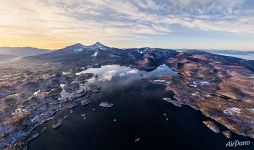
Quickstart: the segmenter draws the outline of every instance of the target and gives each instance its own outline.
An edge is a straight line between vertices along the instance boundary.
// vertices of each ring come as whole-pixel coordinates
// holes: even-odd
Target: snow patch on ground
[[[62,89],[61,94],[60,92],[60,97],[57,99],[61,100],[65,100],[70,97],[70,93],[66,92],[64,88],[65,86],[65,84],[60,84],[60,86]]]
[[[67,75],[71,73],[69,72],[62,72],[63,75]]]
[[[92,57],[96,57],[98,54],[98,52],[95,52],[92,56]]]
[[[235,114],[239,115],[241,113],[241,109],[240,108],[232,107],[233,108],[228,108],[225,110],[224,111],[225,114],[231,115]]]
[[[254,108],[248,108],[250,109],[246,109],[249,111],[253,113],[254,113]]]
[[[158,83],[165,83],[167,81],[163,80],[153,80],[153,82]]]
[[[77,49],[73,50],[76,52],[81,52],[85,50],[82,48]]]
[[[35,94],[32,95],[36,96],[42,91],[39,90],[33,93]]]

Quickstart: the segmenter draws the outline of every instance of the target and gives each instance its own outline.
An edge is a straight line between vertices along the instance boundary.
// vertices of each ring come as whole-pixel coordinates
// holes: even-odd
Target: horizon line
[[[158,48],[165,49],[182,50],[211,50],[228,51],[241,51],[245,52],[252,51],[254,52],[254,48],[252,49],[228,49],[220,48],[222,49],[214,48],[215,49],[209,48],[177,48],[161,47],[144,46],[130,47],[122,47],[110,46],[103,44],[100,42],[95,42],[94,44],[86,45],[80,42],[77,42],[77,43],[64,46],[65,47],[57,48],[51,48],[39,47],[26,45],[22,46],[0,46],[0,48],[33,48],[45,50],[55,51],[63,49],[67,47],[75,45],[80,44],[84,46],[91,46],[97,43],[98,43],[111,48],[125,49],[138,48]]]

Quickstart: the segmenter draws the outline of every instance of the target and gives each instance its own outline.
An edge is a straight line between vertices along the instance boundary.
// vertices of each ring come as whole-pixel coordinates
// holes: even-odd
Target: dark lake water
[[[201,121],[209,119],[201,115],[201,113],[187,106],[177,107],[161,99],[164,97],[173,97],[172,93],[165,91],[163,86],[153,84],[148,80],[153,79],[158,79],[163,76],[174,75],[175,73],[164,65],[151,72],[140,71],[126,67],[122,67],[117,65],[107,66],[96,69],[91,69],[84,71],[99,74],[98,80],[91,80],[88,82],[94,82],[102,87],[101,92],[92,96],[92,102],[86,106],[78,106],[60,128],[56,129],[49,128],[52,122],[48,123],[46,132],[42,132],[40,136],[29,144],[29,149],[32,150],[97,150],[161,150],[165,149],[170,150],[219,150],[226,149],[225,145],[229,140],[225,138],[222,134],[218,134],[214,133],[205,126]],[[240,140],[251,140],[234,134],[229,141]],[[101,102],[113,103],[113,107],[107,108],[99,106]],[[85,120],[81,117],[82,113],[87,115]],[[250,149],[250,147],[244,147],[243,149]]]

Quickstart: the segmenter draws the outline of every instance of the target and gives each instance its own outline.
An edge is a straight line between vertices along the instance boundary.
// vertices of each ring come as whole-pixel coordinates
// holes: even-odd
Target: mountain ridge
[[[47,49],[41,49],[33,47],[0,47],[0,54],[7,54],[14,55],[18,57],[22,57],[31,56],[39,54],[51,52],[51,50]]]

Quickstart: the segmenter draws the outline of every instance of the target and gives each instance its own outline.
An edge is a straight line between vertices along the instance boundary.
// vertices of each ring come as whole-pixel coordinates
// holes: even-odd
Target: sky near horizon
[[[152,47],[171,48],[204,49],[223,49],[246,50],[254,50],[254,0],[0,0],[0,47],[19,47],[26,46],[55,49],[64,47],[71,44],[78,43],[89,45],[98,41],[106,45],[122,48],[133,47],[141,47],[148,46]]]

